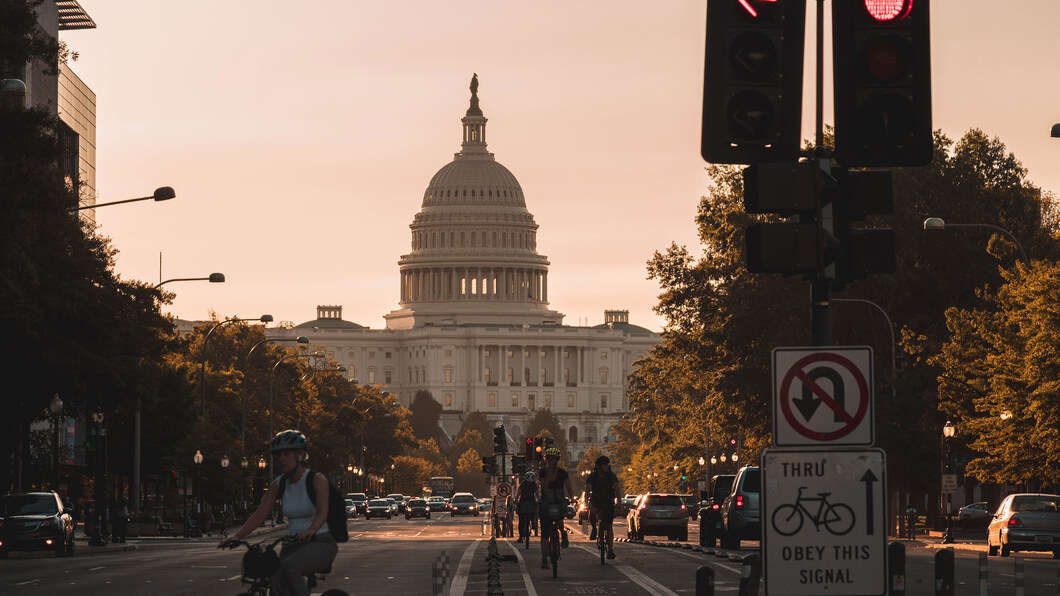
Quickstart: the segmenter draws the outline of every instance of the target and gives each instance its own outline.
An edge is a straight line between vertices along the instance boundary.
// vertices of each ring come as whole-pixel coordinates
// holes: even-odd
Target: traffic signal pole
[[[814,171],[815,185],[817,190],[815,194],[818,198],[818,211],[817,218],[818,226],[822,226],[822,216],[820,202],[822,183],[822,174],[830,173],[831,156],[829,150],[824,146],[823,123],[823,105],[824,21],[824,0],[817,0],[816,21],[816,68],[815,141],[814,158],[818,163],[818,167]],[[811,336],[813,346],[833,346],[833,322],[831,306],[832,283],[821,275],[816,275],[811,282]],[[823,254],[823,243],[821,249]]]

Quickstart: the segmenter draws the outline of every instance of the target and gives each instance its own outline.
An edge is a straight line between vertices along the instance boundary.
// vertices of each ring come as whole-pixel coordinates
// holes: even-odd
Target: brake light
[[[45,543],[49,546],[53,544],[53,540],[51,539],[46,539]]]
[[[736,498],[736,507],[738,508],[742,508],[744,504],[744,499],[742,495],[738,495]]]
[[[686,508],[686,507],[683,503],[681,506],[682,511],[683,510],[687,509]]]
[[[1018,527],[1023,527],[1023,523],[1018,516],[1014,515],[1010,519],[1007,524],[1009,528]]]
[[[720,505],[715,503],[716,504],[712,504],[711,509],[714,510],[718,510],[720,509]]]

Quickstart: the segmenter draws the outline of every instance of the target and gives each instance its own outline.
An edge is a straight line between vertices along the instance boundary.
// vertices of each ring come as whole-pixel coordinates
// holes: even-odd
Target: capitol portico
[[[624,384],[636,361],[645,357],[661,337],[629,322],[626,310],[606,310],[604,324],[588,327],[563,325],[563,314],[549,308],[548,259],[537,252],[537,227],[516,177],[487,151],[485,117],[479,105],[477,76],[472,79],[470,105],[462,120],[463,132],[460,151],[431,178],[411,225],[411,251],[399,258],[400,292],[397,309],[385,315],[386,329],[371,329],[343,319],[341,305],[318,305],[315,320],[268,329],[269,337],[304,336],[347,369],[347,375],[365,384],[381,385],[408,406],[417,392],[426,389],[443,406],[442,429],[452,438],[468,411],[482,411],[491,424],[503,423],[513,441],[519,441],[534,411],[545,407],[557,415],[564,429],[572,458],[579,458],[591,443],[601,448],[614,439],[610,427],[627,408]]]

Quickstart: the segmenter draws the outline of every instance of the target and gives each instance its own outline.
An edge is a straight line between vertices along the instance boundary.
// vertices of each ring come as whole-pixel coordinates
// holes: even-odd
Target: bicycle
[[[552,570],[552,574],[553,578],[558,577],[558,561],[560,558],[560,546],[561,542],[560,531],[560,522],[564,516],[565,511],[566,499],[559,500],[542,504],[541,518],[542,526],[548,524],[548,539],[549,545],[548,549]]]
[[[270,580],[280,566],[280,559],[274,548],[279,544],[295,542],[296,538],[292,536],[283,536],[272,541],[267,540],[254,544],[248,542],[244,540],[233,540],[226,544],[225,548],[233,549],[237,546],[246,546],[248,550],[243,557],[241,569],[241,583],[247,585],[246,590],[238,596],[267,596],[271,593]],[[331,572],[330,566],[322,572],[306,574],[306,583],[310,591],[316,587],[318,580],[323,581],[326,574]],[[347,592],[337,589],[331,589],[323,592],[321,596],[348,596]]]
[[[611,537],[613,541],[613,517],[604,516],[602,511],[597,511],[596,516],[597,520],[596,525],[597,546],[600,553],[600,561],[601,565],[605,565],[605,561],[608,551],[608,538]]]
[[[790,536],[799,533],[807,516],[818,531],[822,525],[832,534],[838,536],[844,535],[852,530],[856,519],[853,509],[842,503],[831,504],[827,498],[831,493],[818,493],[818,498],[803,498],[802,492],[806,487],[799,487],[795,502],[782,505],[774,511],[771,520],[774,529],[782,536]],[[811,513],[804,504],[806,502],[818,502],[817,513]]]

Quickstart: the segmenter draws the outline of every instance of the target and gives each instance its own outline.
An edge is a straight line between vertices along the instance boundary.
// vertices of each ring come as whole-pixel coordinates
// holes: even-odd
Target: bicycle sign
[[[886,595],[886,521],[885,454],[879,449],[828,448],[811,450],[769,449],[762,456],[761,517],[763,529],[765,594],[806,595]]]

